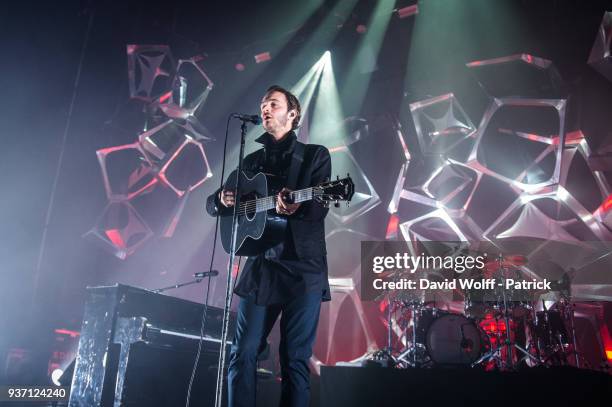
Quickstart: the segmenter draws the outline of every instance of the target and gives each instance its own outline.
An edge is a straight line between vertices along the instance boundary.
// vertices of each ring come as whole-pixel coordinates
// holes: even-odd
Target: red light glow
[[[391,239],[389,238],[397,237],[399,221],[399,217],[397,215],[393,214],[390,218],[387,226],[386,235],[386,239]]]
[[[108,238],[116,247],[124,249],[126,248],[126,244],[121,235],[121,234],[120,230],[116,229],[109,229],[111,230],[106,230],[105,233]]]

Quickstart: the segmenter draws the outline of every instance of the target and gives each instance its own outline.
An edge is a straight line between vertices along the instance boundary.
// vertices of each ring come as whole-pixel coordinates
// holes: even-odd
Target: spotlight
[[[416,14],[418,14],[418,4],[414,4],[414,5],[406,7],[400,9],[396,9],[397,12],[400,19],[406,18]]]
[[[64,373],[62,369],[58,368],[54,370],[53,370],[51,374],[51,379],[54,385],[59,386],[61,386],[60,379],[63,374]]]
[[[245,70],[245,65],[241,63],[237,63],[236,65],[235,63],[235,68],[236,70],[241,72]]]
[[[257,64],[268,61],[272,58],[271,57],[270,52],[265,52],[255,55],[254,57]]]

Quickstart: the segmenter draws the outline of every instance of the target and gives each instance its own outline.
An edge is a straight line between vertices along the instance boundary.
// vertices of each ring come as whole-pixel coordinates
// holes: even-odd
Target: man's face
[[[293,118],[294,110],[289,112],[287,109],[287,100],[284,94],[277,91],[266,94],[262,100],[260,107],[263,126],[266,131],[274,136],[282,137],[286,133],[291,130]]]

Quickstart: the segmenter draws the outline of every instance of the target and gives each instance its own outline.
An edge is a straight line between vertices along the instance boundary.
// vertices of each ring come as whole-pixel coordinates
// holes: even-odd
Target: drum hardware
[[[576,336],[575,321],[575,313],[574,306],[569,300],[566,306],[570,308],[569,314],[570,318],[570,328],[572,335],[572,341],[576,367],[580,369],[580,358],[578,352]]]
[[[556,278],[550,281],[551,290],[540,296],[542,307],[541,311],[534,310],[532,314],[532,322],[528,325],[537,352],[547,365],[569,365],[570,358],[573,356],[574,365],[579,368],[583,365],[584,359],[577,350],[577,343],[575,325],[574,305],[571,301],[571,278],[577,271],[571,268],[561,275],[557,274]],[[552,305],[547,305],[547,300],[553,300]]]
[[[372,360],[385,366],[401,367],[432,367],[446,365],[478,367],[493,363],[500,369],[515,370],[520,362],[526,361],[528,366],[549,365],[555,363],[565,365],[570,357],[575,357],[575,365],[579,368],[582,361],[577,351],[573,304],[569,301],[569,280],[567,274],[562,279],[551,283],[553,293],[557,293],[555,309],[551,308],[537,312],[533,301],[519,297],[526,294],[505,284],[508,279],[521,279],[526,271],[521,268],[527,264],[527,257],[518,255],[499,255],[496,260],[486,263],[482,275],[473,277],[496,278],[495,290],[464,290],[465,304],[464,314],[445,311],[426,301],[426,290],[387,291],[384,295],[390,304],[386,315],[388,331],[387,346],[375,354]],[[399,336],[406,339],[405,346],[398,351],[392,342],[393,331],[402,331]],[[437,271],[427,271],[427,276],[433,279],[443,279]],[[490,325],[495,328],[488,330],[484,324],[487,318],[495,320]],[[405,273],[394,272],[393,278],[405,277]],[[398,312],[402,315],[394,320],[391,315]],[[525,333],[527,341],[523,344],[521,331]],[[536,290],[529,295],[536,295]]]
[[[397,364],[396,358],[386,349],[382,349],[375,352],[368,356],[362,364],[362,366],[367,366],[378,365],[381,367],[395,367]]]
[[[400,360],[394,356],[393,337],[393,313],[402,308],[405,303],[415,302],[419,303],[424,300],[419,296],[424,293],[409,291],[410,292],[400,291],[394,291],[387,289],[375,298],[375,301],[386,301],[387,305],[386,322],[387,328],[386,347],[376,352],[367,359],[386,366],[396,366]],[[403,277],[404,273],[396,270],[382,273],[381,276],[387,279],[392,279],[392,281],[398,281]]]
[[[435,306],[435,301],[427,301],[427,290],[422,289],[414,290],[400,290],[393,293],[389,290],[378,296],[375,300],[387,300],[389,304],[386,317],[387,327],[386,349],[377,356],[378,360],[383,357],[392,359],[389,364],[400,365],[406,367],[421,367],[428,366],[431,362],[426,349],[423,328],[420,321],[422,315],[426,315],[426,320],[440,312]],[[400,309],[402,314],[407,319],[411,319],[412,327],[407,323],[399,328],[403,330],[405,337],[412,336],[406,347],[398,351],[393,348],[392,337],[394,328],[392,314]],[[421,270],[418,278],[426,278],[430,280],[443,280],[442,275],[435,271],[429,270]],[[415,274],[395,271],[388,274],[384,277],[398,280],[402,278],[415,278]]]
[[[565,295],[559,301],[548,309],[543,301],[543,311],[536,312],[531,328],[534,334],[536,347],[545,364],[550,365],[569,365],[568,357],[573,354],[575,366],[580,368],[581,362],[581,356],[577,350],[577,346],[574,315],[574,306]],[[565,328],[567,323],[570,329]]]
[[[426,352],[424,344],[419,341],[418,329],[420,322],[420,317],[423,311],[424,305],[423,301],[411,301],[404,303],[405,307],[409,309],[412,319],[412,336],[410,345],[397,356],[397,360],[403,362],[411,367],[423,367],[428,361],[426,357]]]
[[[461,366],[468,366],[490,348],[490,342],[488,337],[475,320],[458,313],[451,312],[435,308],[428,307],[420,302],[406,304],[411,311],[412,323],[412,335],[409,346],[397,355],[397,360],[410,367]]]
[[[396,310],[398,303],[391,298],[391,293],[388,289],[385,296],[387,301],[387,346],[384,348],[375,352],[367,358],[366,363],[375,363],[385,367],[395,367],[399,361],[393,355],[392,332],[393,334],[393,320],[392,315]]]
[[[576,270],[570,268],[568,272],[564,273],[561,279],[555,282],[553,282],[552,287],[561,293],[561,297],[558,303],[562,310],[562,314],[570,324],[570,328],[572,339],[573,350],[576,368],[580,368],[580,356],[577,350],[577,343],[575,325],[575,306],[571,301],[571,275],[575,274]]]
[[[486,353],[477,360],[471,364],[472,368],[488,361],[495,361],[500,367],[513,371],[516,367],[513,360],[513,353],[515,349],[523,354],[522,360],[528,358],[537,364],[543,364],[542,360],[533,355],[527,350],[512,340],[511,333],[511,321],[509,301],[506,286],[506,281],[508,277],[508,271],[516,267],[527,264],[527,260],[525,256],[515,255],[505,256],[500,254],[496,260],[497,266],[498,277],[502,284],[500,290],[501,298],[500,311],[506,327],[506,334],[502,344],[500,335],[495,347],[493,347]],[[503,360],[501,351],[504,347],[506,351],[505,360]],[[489,262],[487,270],[492,271],[493,267],[490,265],[494,262]]]
[[[493,272],[498,271],[500,266],[504,268],[519,267],[524,266],[528,264],[528,258],[523,255],[504,255],[500,253],[496,259],[486,262],[484,268],[489,271]]]

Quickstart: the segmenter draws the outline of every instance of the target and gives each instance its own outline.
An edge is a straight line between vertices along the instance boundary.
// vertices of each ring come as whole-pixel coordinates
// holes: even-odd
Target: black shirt
[[[257,305],[265,305],[285,303],[299,296],[309,292],[320,291],[322,296],[322,302],[331,300],[328,278],[327,260],[325,256],[306,259],[298,259],[289,223],[284,240],[276,246],[257,256],[253,256],[248,258],[237,280],[234,292],[241,297],[254,296]],[[280,142],[276,142],[270,134],[265,133],[255,141],[264,145],[264,159],[260,166],[259,170],[265,173],[286,178],[289,172],[293,153],[297,139],[295,133],[290,131]]]

